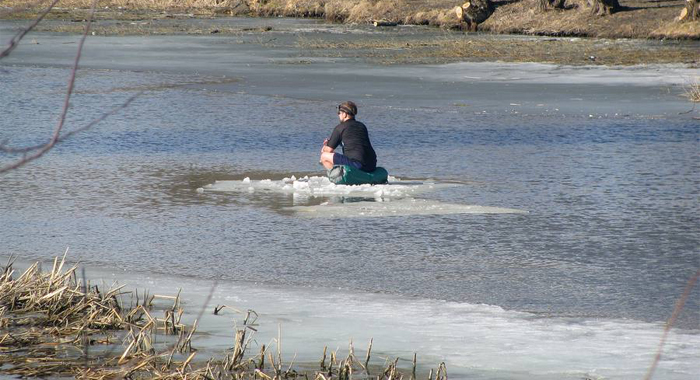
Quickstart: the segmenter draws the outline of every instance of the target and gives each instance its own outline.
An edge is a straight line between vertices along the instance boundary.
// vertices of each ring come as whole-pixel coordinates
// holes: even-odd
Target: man
[[[321,152],[320,162],[326,169],[330,169],[334,166],[339,165],[347,165],[366,172],[373,172],[376,168],[376,154],[371,144],[366,126],[362,123],[355,120],[355,116],[357,113],[357,108],[356,104],[350,101],[342,102],[338,107],[338,115],[340,122],[334,129],[330,137],[325,140]],[[343,155],[335,151],[339,144],[343,146]]]

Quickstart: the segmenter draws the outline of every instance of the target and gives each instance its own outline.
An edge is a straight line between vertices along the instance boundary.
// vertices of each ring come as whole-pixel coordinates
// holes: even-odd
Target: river
[[[642,378],[655,354],[664,326],[689,279],[700,267],[698,213],[700,124],[697,111],[681,94],[689,80],[700,75],[700,70],[679,65],[619,67],[500,63],[382,64],[360,58],[324,56],[295,46],[298,36],[331,35],[348,39],[368,33],[395,33],[291,19],[231,19],[248,26],[275,25],[271,32],[243,32],[239,35],[93,36],[87,40],[65,128],[76,129],[142,91],[132,104],[92,128],[64,141],[42,159],[0,177],[0,258],[15,254],[23,261],[48,260],[70,247],[68,259],[81,262],[96,276],[160,290],[183,287],[194,309],[216,282],[213,300],[259,311],[271,337],[280,325],[285,334],[287,355],[318,359],[325,344],[364,346],[372,336],[383,355],[409,358],[414,351],[431,366],[444,360],[455,378],[512,379]],[[54,33],[34,33],[9,57],[0,62],[1,140],[16,146],[45,142],[57,121],[79,36]],[[346,99],[359,104],[358,119],[367,124],[380,163],[396,180],[420,184],[420,194],[358,197],[248,188],[249,183],[324,176],[318,161],[320,144],[338,122],[334,107]],[[658,379],[689,379],[700,374],[700,289],[695,286],[673,330],[656,374]],[[217,181],[230,181],[231,191],[197,191]],[[0,23],[0,39],[7,40],[18,23]],[[412,27],[404,33],[441,33],[428,28]],[[18,157],[0,153],[0,165]],[[487,212],[490,207],[514,212]]]

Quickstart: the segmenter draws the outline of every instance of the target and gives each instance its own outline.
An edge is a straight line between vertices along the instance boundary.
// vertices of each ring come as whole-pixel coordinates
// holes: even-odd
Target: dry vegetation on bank
[[[304,57],[356,58],[387,65],[396,64],[438,64],[462,61],[537,62],[572,65],[625,65],[678,63],[696,67],[700,64],[700,53],[695,42],[687,43],[668,41],[642,41],[634,39],[596,38],[524,38],[519,36],[510,38],[491,34],[472,35],[466,38],[464,33],[447,33],[441,34],[408,34],[397,37],[390,33],[367,34],[346,38],[330,37],[323,34],[307,36],[302,33],[295,36],[301,62]],[[246,28],[232,23],[216,14],[231,14],[236,0],[187,0],[180,2],[173,0],[101,0],[101,4],[110,4],[99,11],[90,33],[97,35],[120,35],[219,34],[231,36],[239,43],[251,43],[250,36],[277,32],[273,27]],[[582,12],[556,11],[544,12],[534,11],[535,0],[516,1],[498,8],[491,19],[482,24],[500,32],[574,36],[591,34],[579,28]],[[360,7],[368,1],[358,2],[347,1],[345,9],[331,7],[342,2],[304,2],[288,1],[295,7],[275,8],[273,0],[268,0],[264,7],[260,6],[256,14],[272,15],[277,14],[331,17],[338,21],[367,23],[376,16],[400,22],[433,23],[419,18],[439,14],[438,10],[413,13],[410,20],[398,20],[399,14],[395,8],[386,7],[387,2],[375,1],[373,7]],[[82,33],[89,14],[88,8],[63,8],[54,9],[49,16],[59,21],[40,24],[35,30],[68,33]],[[622,33],[626,35],[640,35],[645,33],[642,24],[624,24],[599,31],[599,35]],[[86,6],[90,0],[63,0],[59,4],[70,4],[81,7]],[[592,17],[586,13],[591,22],[613,23],[612,17]],[[35,10],[18,14],[18,8],[9,13],[15,16],[33,17]],[[258,43],[273,46],[275,38],[259,38]],[[430,0],[423,3],[431,5],[445,4],[444,0]],[[515,23],[528,24],[525,31],[515,28]],[[673,23],[682,27],[699,23]],[[194,17],[204,18],[198,22],[187,22]],[[644,11],[622,12],[632,16]],[[454,24],[435,22],[442,26]],[[251,12],[246,4],[244,12]],[[567,0],[572,3],[585,0]]]
[[[401,24],[431,25],[449,28],[463,27],[453,10],[464,0],[100,0],[101,17],[110,18],[149,17],[142,15],[144,11],[166,14],[189,13],[199,16],[236,15],[306,17],[317,17],[343,23],[369,23],[375,20],[384,20]],[[681,38],[700,39],[700,21],[680,22],[676,20],[685,4],[685,0],[620,0],[621,10],[611,15],[601,17],[592,15],[586,0],[566,0],[565,9],[544,11],[538,9],[539,0],[494,0],[495,11],[484,23],[479,25],[480,30],[496,33],[560,36],[583,36],[613,38]],[[71,17],[71,9],[89,7],[91,0],[61,0],[58,6],[62,8],[54,12],[53,17]],[[1,5],[10,8],[26,7],[26,0],[4,0]],[[33,12],[27,12],[24,17],[29,17]],[[47,5],[46,0],[39,4]]]
[[[700,78],[696,78],[695,81],[689,84],[685,93],[685,95],[690,101],[695,102],[700,102]]]
[[[675,46],[640,44],[633,40],[588,39],[578,38],[531,38],[507,39],[488,36],[466,39],[456,35],[447,35],[441,38],[408,39],[355,39],[343,41],[329,40],[322,37],[298,37],[297,46],[306,56],[317,56],[351,58],[366,58],[382,64],[444,63],[462,61],[536,62],[571,65],[619,65],[683,63],[692,66],[700,65],[700,55],[691,48],[682,48]]]
[[[179,296],[161,296],[122,291],[122,287],[103,289],[85,282],[76,272],[77,266],[67,267],[65,256],[60,260],[56,258],[50,271],[45,273],[38,262],[32,265],[20,275],[16,274],[11,260],[0,272],[0,373],[24,377],[72,377],[91,380],[110,378],[208,379],[259,379],[264,380],[301,378],[318,380],[347,379],[351,377],[383,380],[407,378],[397,367],[398,360],[387,360],[383,366],[371,364],[371,341],[365,356],[361,359],[356,356],[351,343],[347,356],[340,357],[337,351],[329,352],[325,348],[320,363],[315,365],[284,363],[279,349],[281,337],[277,338],[277,352],[263,345],[251,355],[256,314],[249,310],[232,336],[231,348],[217,358],[200,358],[191,342],[197,331],[197,320],[190,326],[181,322],[184,313]],[[446,367],[442,364],[429,374],[431,379],[447,380]],[[416,356],[410,376],[415,379]],[[224,307],[218,305],[212,312],[219,314]]]

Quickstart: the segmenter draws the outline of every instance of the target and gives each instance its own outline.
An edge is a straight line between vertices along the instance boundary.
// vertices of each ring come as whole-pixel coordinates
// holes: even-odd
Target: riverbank
[[[175,35],[212,36],[239,46],[251,43],[259,44],[271,49],[292,49],[287,64],[300,65],[310,64],[309,59],[351,59],[384,66],[414,64],[444,64],[460,62],[498,62],[516,63],[533,62],[577,66],[624,66],[666,64],[681,64],[689,68],[700,68],[700,41],[656,40],[528,36],[480,33],[468,34],[457,31],[445,31],[425,26],[403,26],[395,28],[378,28],[368,25],[353,25],[327,24],[317,20],[306,20],[310,24],[305,28],[297,28],[278,22],[280,18],[259,18],[221,17],[203,19],[185,14],[171,15],[157,14],[126,12],[119,16],[101,13],[99,18],[91,25],[91,34],[95,36],[162,36]],[[35,28],[36,32],[79,34],[84,30],[87,13],[68,20],[65,17],[45,20]],[[33,36],[22,42],[28,45],[45,43],[43,37]],[[687,81],[689,88],[697,84],[697,78],[689,77]],[[25,25],[18,21],[17,27]]]
[[[463,28],[453,8],[461,4],[462,0],[381,0],[377,1],[359,0],[344,1],[330,0],[191,0],[184,1],[100,0],[98,18],[121,20],[149,20],[163,18],[241,16],[268,17],[315,17],[348,24],[369,24],[378,19],[401,25],[429,25],[450,29]],[[495,11],[486,21],[479,25],[479,31],[501,34],[512,34],[611,38],[700,39],[700,21],[690,22],[680,22],[676,20],[685,5],[684,0],[671,0],[662,2],[647,0],[620,0],[621,9],[617,12],[603,17],[592,15],[585,0],[568,0],[563,10],[539,11],[537,0],[524,0],[520,1],[503,0],[494,2]],[[87,0],[64,0],[50,13],[49,18],[79,20],[84,18],[91,1]],[[10,0],[5,2],[5,11],[0,17],[7,18],[33,18],[39,9],[26,9],[24,1]]]
[[[0,373],[24,377],[69,376],[85,379],[101,379],[108,377],[189,379],[278,379],[299,378],[346,379],[354,372],[362,378],[371,378],[372,373],[391,379],[403,376],[398,365],[399,358],[382,360],[384,365],[372,362],[372,340],[362,354],[356,354],[351,340],[347,350],[324,347],[318,363],[283,359],[281,326],[276,337],[267,345],[256,342],[255,335],[259,328],[259,314],[252,310],[242,311],[230,305],[212,305],[212,296],[216,288],[215,282],[196,317],[184,314],[198,311],[183,305],[182,288],[166,295],[128,289],[125,285],[115,286],[104,285],[104,279],[91,281],[77,264],[69,264],[63,259],[55,258],[50,271],[43,271],[41,262],[35,262],[22,271],[15,270],[13,257],[0,271],[0,347]],[[213,342],[219,339],[211,328],[217,319],[233,324],[233,333],[229,333],[229,348],[207,358]],[[444,363],[430,370],[430,378],[446,379],[446,367]],[[410,372],[415,379],[418,364],[414,355]]]
[[[92,380],[108,377],[195,379],[243,378],[248,379],[294,378],[343,379],[351,372],[354,378],[410,378],[443,378],[447,367],[451,378],[568,379],[607,377],[611,370],[616,374],[641,374],[650,364],[664,324],[606,320],[577,323],[566,317],[561,326],[545,315],[529,315],[486,305],[469,305],[404,298],[386,302],[391,296],[344,291],[332,294],[287,287],[286,298],[281,295],[282,288],[261,283],[237,283],[149,273],[103,269],[58,260],[33,263],[21,260],[0,275],[0,305],[5,308],[0,320],[0,374],[28,377],[73,377]],[[659,373],[669,379],[680,378],[697,367],[690,364],[697,353],[695,331],[674,328],[670,333]],[[587,368],[589,359],[613,354],[601,345],[617,344],[616,352],[636,351],[633,368],[628,361]],[[551,373],[536,370],[541,366],[552,367],[552,354],[539,353],[544,346],[558,353],[557,359],[569,370]],[[475,345],[484,340],[496,340],[498,344],[484,351]],[[507,364],[501,364],[499,353],[518,351]],[[464,329],[455,346],[448,336]],[[514,332],[522,330],[532,338],[525,340]],[[517,349],[525,345],[534,349],[528,353]],[[562,330],[570,336],[564,339],[556,337]],[[621,328],[626,339],[620,342]],[[397,325],[411,325],[408,330]],[[566,349],[573,344],[578,350]]]
[[[141,35],[211,35],[232,36],[239,40],[247,35],[258,35],[269,45],[274,45],[279,33],[295,33],[297,49],[308,55],[361,58],[379,64],[440,64],[464,61],[536,62],[569,65],[597,65],[682,64],[696,68],[700,63],[698,41],[680,41],[676,39],[700,40],[700,22],[677,22],[673,19],[684,1],[672,1],[660,8],[638,0],[621,1],[626,10],[606,17],[594,17],[580,4],[573,3],[569,10],[544,12],[534,10],[534,0],[498,4],[494,13],[479,29],[491,33],[466,34],[458,30],[460,26],[452,11],[453,1],[410,2],[385,6],[384,2],[350,4],[341,9],[336,2],[289,2],[284,4],[274,1],[249,3],[230,1],[217,1],[218,5],[206,1],[186,2],[105,0],[100,2],[91,30],[93,35],[106,36]],[[351,38],[339,39],[333,35],[324,34],[309,36],[305,33],[278,29],[274,23],[261,27],[249,27],[246,23],[234,22],[232,16],[275,16],[324,18],[335,23],[349,24]],[[34,30],[43,32],[81,33],[89,14],[89,0],[66,0],[59,3]],[[419,25],[431,25],[446,29],[442,34],[404,33],[391,27],[374,27],[371,23],[376,18],[398,23],[398,29]],[[0,17],[8,20],[36,18],[39,8],[24,8],[17,2],[9,1]],[[697,85],[697,80],[690,78],[689,86]]]

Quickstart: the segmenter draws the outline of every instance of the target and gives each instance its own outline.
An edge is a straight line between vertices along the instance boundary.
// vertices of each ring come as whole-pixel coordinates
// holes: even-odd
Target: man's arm
[[[328,139],[325,139],[323,143],[323,146],[321,152],[324,153],[333,153],[334,151],[334,149],[327,145],[328,141]]]
[[[336,126],[332,132],[330,137],[324,141],[324,146],[326,146],[332,150],[329,152],[333,152],[341,143],[342,139],[342,132],[341,125]]]

